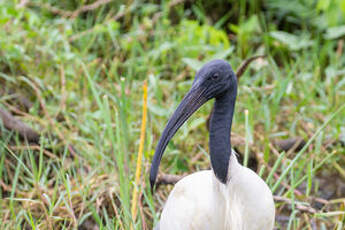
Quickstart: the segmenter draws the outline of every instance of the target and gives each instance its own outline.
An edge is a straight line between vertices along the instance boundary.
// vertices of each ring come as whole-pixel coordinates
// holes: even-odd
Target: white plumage
[[[159,225],[159,230],[269,230],[273,229],[275,215],[275,211],[272,193],[264,181],[253,171],[239,164],[234,152],[231,155],[229,167],[229,180],[227,184],[220,183],[215,176],[212,170],[206,170],[194,173],[184,178],[177,183],[171,192],[164,207]]]

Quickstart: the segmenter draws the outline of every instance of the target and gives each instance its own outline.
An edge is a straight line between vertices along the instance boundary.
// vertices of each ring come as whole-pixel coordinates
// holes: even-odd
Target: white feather
[[[264,181],[255,173],[251,170],[240,165],[237,160],[236,155],[232,153],[229,166],[229,182],[225,185],[219,182],[216,178],[212,170],[206,170],[194,173],[184,178],[177,183],[171,192],[164,207],[159,225],[160,230],[272,230],[274,225],[275,211],[272,193]]]

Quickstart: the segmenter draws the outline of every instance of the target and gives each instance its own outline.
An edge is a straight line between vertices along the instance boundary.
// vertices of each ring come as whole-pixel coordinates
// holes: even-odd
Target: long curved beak
[[[169,120],[165,128],[157,146],[155,152],[151,166],[150,177],[150,182],[152,190],[154,187],[161,159],[168,143],[177,131],[193,113],[201,107],[207,100],[204,94],[206,89],[198,86],[193,86],[190,90],[185,96]]]

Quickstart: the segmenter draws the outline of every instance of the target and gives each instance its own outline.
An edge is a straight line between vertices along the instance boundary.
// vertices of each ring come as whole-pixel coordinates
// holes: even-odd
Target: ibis
[[[161,159],[168,143],[185,121],[205,103],[211,99],[215,98],[214,107],[210,121],[209,146],[211,165],[211,170],[205,170],[197,172],[185,177],[176,184],[168,197],[161,214],[160,220],[156,228],[162,230],[273,230],[275,215],[275,208],[272,193],[266,183],[254,172],[239,163],[235,152],[231,147],[231,130],[237,92],[237,78],[229,63],[223,60],[214,60],[205,64],[197,73],[189,91],[184,97],[168,122],[157,145],[150,170],[150,178],[151,188],[154,188]]]

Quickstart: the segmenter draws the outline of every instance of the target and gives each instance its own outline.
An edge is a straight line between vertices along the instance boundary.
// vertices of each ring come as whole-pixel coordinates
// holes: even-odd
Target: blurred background
[[[268,184],[275,195],[276,207],[276,229],[344,229],[345,211],[345,108],[345,59],[344,50],[345,28],[345,1],[341,0],[218,0],[214,1],[198,0],[148,1],[128,0],[14,0],[0,2],[0,213],[0,229],[150,229],[158,222],[161,209],[173,185],[162,185],[153,193],[149,189],[148,172],[152,156],[159,137],[169,117],[191,85],[195,73],[203,63],[216,58],[226,59],[236,71],[244,60],[256,55],[266,55],[252,62],[239,81],[239,90],[232,132],[233,145],[244,164],[257,172]],[[160,168],[161,176],[182,175],[209,168],[207,119],[213,103],[208,103],[183,126],[168,146]],[[143,108],[143,88],[145,80],[148,88],[146,134],[142,161],[137,164]],[[133,188],[138,188],[138,202],[134,203],[137,215],[131,214]],[[135,169],[141,165],[141,181],[135,181]]]

